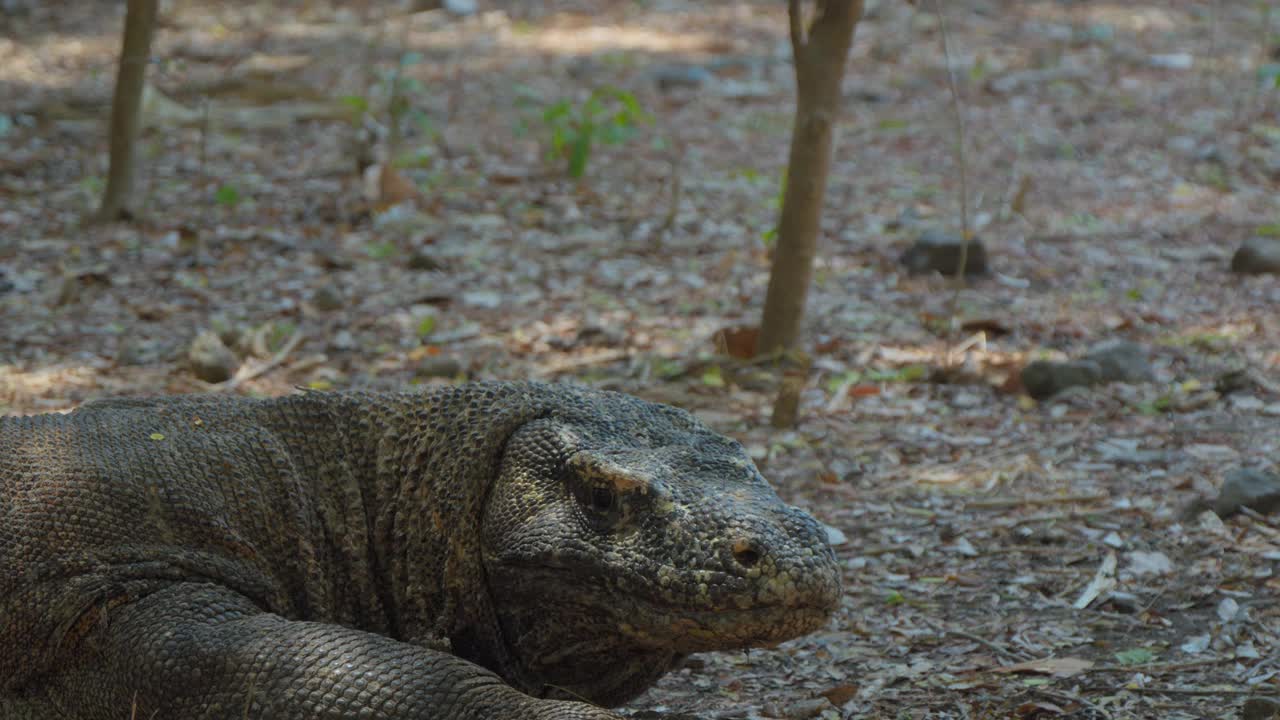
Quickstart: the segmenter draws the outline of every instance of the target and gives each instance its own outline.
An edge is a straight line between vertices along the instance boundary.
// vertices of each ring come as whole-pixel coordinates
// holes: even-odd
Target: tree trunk
[[[159,0],[128,0],[122,47],[113,99],[110,127],[110,163],[106,188],[98,214],[99,220],[110,221],[128,218],[134,176],[135,148],[139,133],[142,99],[145,77],[156,21]]]
[[[797,102],[790,147],[785,194],[778,224],[777,241],[763,314],[758,350],[762,354],[793,347],[796,343],[803,318],[824,201],[833,145],[833,125],[841,110],[841,89],[848,53],[863,7],[862,0],[819,0],[817,12],[806,34],[803,27],[802,0],[789,0],[790,30],[797,84]]]

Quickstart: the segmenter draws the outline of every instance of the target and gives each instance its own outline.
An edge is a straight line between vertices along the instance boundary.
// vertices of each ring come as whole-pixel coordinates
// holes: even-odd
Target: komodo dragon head
[[[685,411],[617,394],[592,392],[581,395],[581,402],[526,424],[508,440],[497,481],[488,494],[482,532],[482,553],[489,589],[518,684],[535,695],[584,698],[614,706],[640,693],[689,653],[773,645],[819,628],[838,603],[841,576],[822,527],[808,514],[781,501],[738,443],[716,433]]]

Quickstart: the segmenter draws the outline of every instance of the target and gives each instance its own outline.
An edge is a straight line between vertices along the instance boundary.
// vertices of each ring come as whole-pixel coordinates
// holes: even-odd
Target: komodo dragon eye
[[[592,509],[601,513],[607,513],[613,510],[616,500],[616,495],[613,489],[601,486],[596,486],[591,490],[590,500]]]

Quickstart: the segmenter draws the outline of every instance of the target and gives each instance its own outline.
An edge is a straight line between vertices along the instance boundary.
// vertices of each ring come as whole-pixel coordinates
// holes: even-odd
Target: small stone
[[[155,360],[158,354],[154,344],[143,341],[135,341],[131,340],[122,343],[118,350],[115,360],[118,366],[131,366],[144,365]]]
[[[331,312],[341,309],[346,306],[346,302],[340,291],[331,285],[326,285],[316,290],[312,298],[312,304],[319,310],[323,312]]]
[[[482,290],[476,290],[462,293],[461,298],[463,304],[473,307],[488,309],[496,309],[502,305],[502,296],[497,292]]]
[[[424,358],[415,369],[415,376],[425,378],[439,377],[448,378],[453,378],[461,375],[463,371],[462,364],[455,358],[441,355]]]
[[[654,81],[659,90],[663,92],[669,92],[683,90],[697,90],[712,82],[715,77],[707,68],[697,65],[672,65],[661,67],[654,71],[653,76]]]
[[[1158,54],[1149,56],[1149,62],[1152,67],[1167,69],[1183,70],[1191,68],[1194,63],[1194,58],[1190,53],[1182,53]]]
[[[1152,575],[1167,575],[1173,573],[1173,566],[1171,561],[1165,553],[1157,552],[1134,551],[1129,554],[1127,571],[1136,577],[1142,577]]]
[[[927,230],[920,235],[912,246],[902,253],[899,260],[911,274],[925,274],[935,272],[948,276],[953,276],[959,266],[964,243],[960,235],[953,235],[937,230]],[[968,242],[967,256],[965,262],[964,275],[969,276],[985,275],[988,271],[985,248],[979,238],[973,236]]]
[[[1242,709],[1241,720],[1275,720],[1280,717],[1280,698],[1253,697],[1246,700]]]
[[[823,526],[827,536],[828,544],[834,547],[838,547],[847,543],[847,536],[840,529],[824,524]]]
[[[358,345],[356,340],[352,333],[347,329],[343,329],[336,332],[329,342],[329,346],[336,351],[349,351],[357,349]]]
[[[1106,602],[1110,604],[1114,610],[1121,613],[1128,614],[1135,614],[1142,609],[1142,604],[1139,598],[1134,594],[1127,592],[1112,590],[1107,598]]]
[[[1231,271],[1240,274],[1280,274],[1280,238],[1260,237],[1251,238],[1245,241],[1232,257],[1231,264]]]
[[[1100,370],[1100,382],[1145,382],[1152,378],[1152,369],[1148,359],[1146,350],[1139,344],[1124,340],[1108,340],[1094,346],[1082,359],[1096,364]]]
[[[1221,490],[1213,506],[1213,510],[1219,517],[1226,518],[1239,512],[1241,508],[1247,507],[1258,513],[1267,514],[1280,509],[1280,477],[1274,474],[1247,468],[1238,468],[1226,474]]]
[[[825,710],[834,707],[824,696],[795,702],[782,708],[779,716],[788,720],[804,720],[817,717]]]
[[[1072,387],[1088,387],[1101,382],[1102,374],[1097,363],[1086,360],[1068,362],[1036,361],[1026,364],[1021,373],[1021,381],[1028,395],[1037,400],[1043,400]]]
[[[421,271],[436,271],[444,269],[444,264],[435,256],[420,248],[412,251],[408,258],[407,265],[410,270]]]
[[[444,9],[451,14],[460,17],[467,17],[478,13],[478,4],[476,0],[444,0],[441,4]]]
[[[573,342],[576,346],[599,346],[612,347],[624,344],[625,336],[620,330],[603,325],[595,324],[587,324],[580,328]]]
[[[188,352],[188,360],[195,377],[210,383],[219,383],[230,379],[239,365],[239,361],[216,333],[210,330],[200,332],[191,345]]]

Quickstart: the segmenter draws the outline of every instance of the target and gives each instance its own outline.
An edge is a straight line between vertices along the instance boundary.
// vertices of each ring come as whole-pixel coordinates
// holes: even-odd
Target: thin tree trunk
[[[99,220],[112,221],[128,217],[134,178],[135,148],[140,129],[141,106],[145,77],[158,10],[158,0],[128,0],[121,55],[113,99],[110,129],[110,164],[106,188],[98,214]]]
[[[778,226],[777,241],[763,314],[758,353],[768,353],[796,345],[803,318],[816,248],[833,146],[833,125],[841,110],[841,89],[848,52],[864,7],[862,0],[819,0],[817,13],[806,34],[803,27],[801,0],[789,0],[790,29],[797,83],[797,103],[789,154],[786,188]]]

